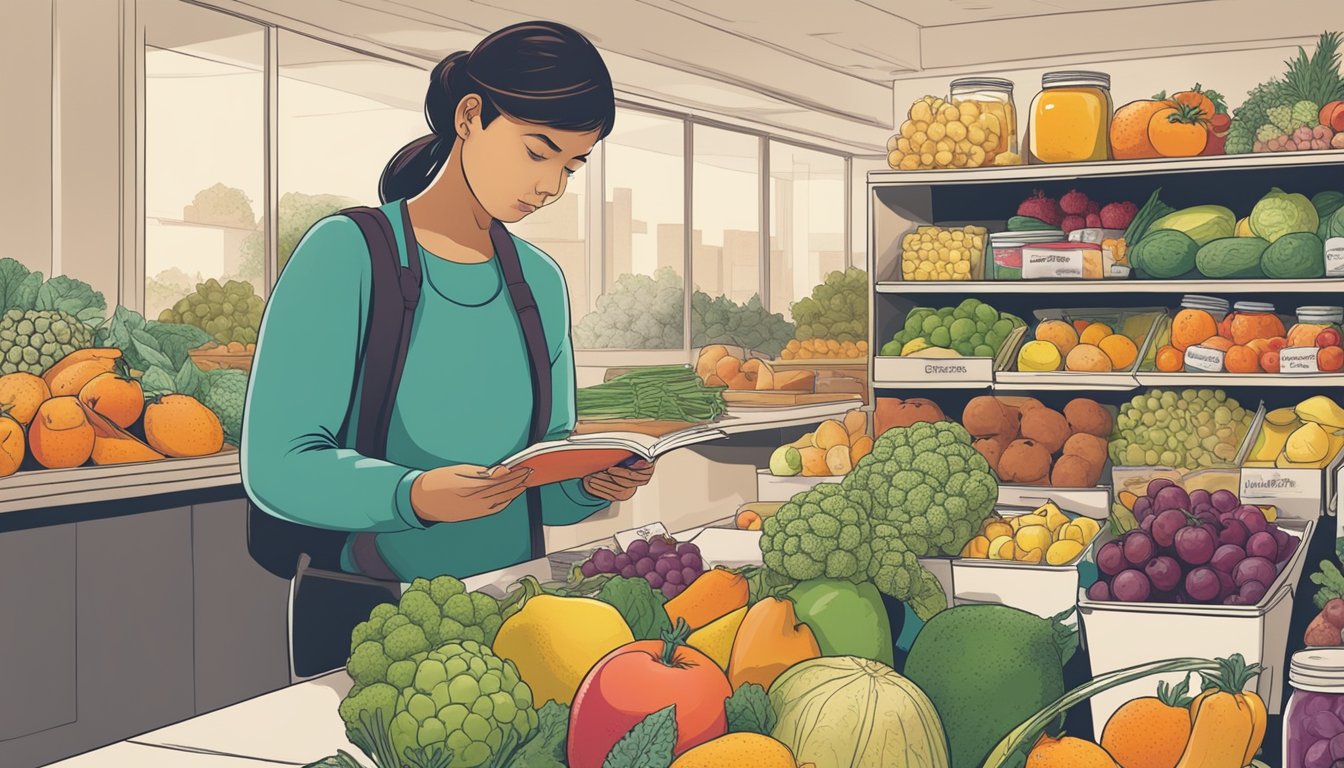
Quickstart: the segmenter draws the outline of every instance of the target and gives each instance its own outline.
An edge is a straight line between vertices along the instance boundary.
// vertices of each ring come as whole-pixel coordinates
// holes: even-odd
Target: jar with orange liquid
[[[1103,161],[1109,159],[1109,129],[1113,108],[1110,93],[1110,76],[1104,73],[1083,71],[1063,71],[1044,74],[1042,80],[1042,90],[1033,101],[1029,128],[1028,163],[1061,163]]]
[[[949,102],[960,109],[963,104],[968,102],[975,105],[974,115],[985,114],[993,115],[999,122],[999,144],[994,150],[986,153],[984,165],[993,165],[997,156],[1007,154],[1017,155],[1018,151],[1017,118],[1013,98],[1013,82],[1005,79],[986,77],[973,77],[953,80],[950,85]]]

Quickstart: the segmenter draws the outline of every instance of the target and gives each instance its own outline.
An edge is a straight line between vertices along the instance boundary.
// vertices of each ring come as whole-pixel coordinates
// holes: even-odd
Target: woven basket
[[[188,353],[193,362],[202,370],[206,371],[224,368],[241,370],[249,373],[252,366],[253,352],[228,352],[221,349],[213,349],[211,350],[192,350]]]

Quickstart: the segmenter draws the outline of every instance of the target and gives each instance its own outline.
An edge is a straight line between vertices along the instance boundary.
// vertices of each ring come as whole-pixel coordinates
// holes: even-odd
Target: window
[[[760,293],[760,220],[759,139],[755,136],[700,125],[694,131],[692,273],[696,289],[713,297],[724,296],[740,305]]]
[[[570,288],[573,305],[575,347],[582,349],[682,349],[684,345],[684,176],[684,123],[680,119],[619,109],[613,131],[604,141],[604,226],[602,258],[588,276],[590,303],[580,303],[572,277]]]
[[[575,319],[584,315],[591,301],[589,296],[586,235],[587,231],[588,172],[585,167],[568,179],[565,191],[560,197],[516,223],[509,225],[510,231],[533,245],[551,257],[562,270],[570,297],[571,313]]]
[[[815,287],[823,282],[830,273],[847,269],[848,260],[845,250],[845,162],[843,157],[771,141],[769,163],[770,183],[770,309],[791,318],[790,308],[796,302],[811,295]]]
[[[378,182],[386,164],[402,146],[429,132],[423,113],[423,93],[428,79],[423,69],[377,59],[282,29],[278,41],[278,219],[277,274],[282,270],[300,239],[317,220],[350,205],[379,205]]]
[[[246,299],[245,294],[265,290],[263,253],[265,138],[265,28],[255,23],[180,2],[155,1],[142,4],[146,14],[145,41],[145,315],[152,320],[167,312],[171,321],[196,323],[220,341],[253,342],[260,317],[259,302]],[[231,280],[249,283],[250,287],[223,288]],[[198,284],[212,279],[219,282],[198,293]]]

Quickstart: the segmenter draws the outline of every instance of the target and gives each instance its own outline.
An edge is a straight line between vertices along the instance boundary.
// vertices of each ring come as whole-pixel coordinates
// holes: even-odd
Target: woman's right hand
[[[411,489],[411,504],[417,516],[428,522],[459,522],[480,518],[499,512],[517,497],[526,491],[525,482],[531,473],[530,469],[489,468],[466,464],[441,467],[425,471],[414,480]]]

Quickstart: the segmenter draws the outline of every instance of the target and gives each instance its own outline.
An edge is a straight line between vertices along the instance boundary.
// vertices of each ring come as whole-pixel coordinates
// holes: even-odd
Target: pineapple
[[[1315,53],[1309,59],[1301,47],[1296,59],[1286,62],[1289,68],[1284,77],[1285,93],[1292,98],[1287,100],[1295,105],[1291,110],[1296,117],[1300,106],[1305,113],[1305,107],[1325,104],[1338,100],[1344,100],[1344,78],[1340,71],[1340,56],[1341,34],[1336,32],[1322,34]],[[1302,119],[1303,123],[1314,126],[1318,123],[1318,115],[1313,113],[1309,119]],[[1298,102],[1310,102],[1305,105]]]

